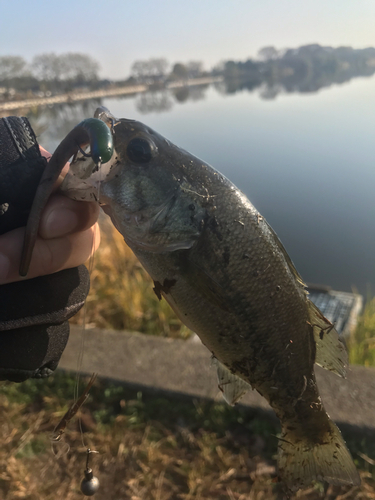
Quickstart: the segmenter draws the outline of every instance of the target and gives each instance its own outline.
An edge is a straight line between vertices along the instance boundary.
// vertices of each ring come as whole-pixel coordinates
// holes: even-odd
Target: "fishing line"
[[[86,327],[87,309],[87,298],[84,305],[83,320],[81,339],[80,354],[78,362],[77,371],[77,375],[76,388],[78,392],[79,379],[81,368],[82,368],[85,345],[86,335],[87,331]],[[92,246],[91,251],[91,255],[89,261],[88,268],[91,281],[91,279],[94,268],[95,260],[95,255],[94,250],[96,246],[96,232],[93,232]],[[88,449],[84,441],[84,435],[82,427],[82,420],[83,419],[79,418],[79,429],[80,429],[82,445]],[[98,200],[100,197],[100,189],[101,183],[99,180],[97,192],[98,194]]]
[[[86,496],[93,496],[98,491],[100,483],[98,478],[94,476],[92,468],[88,466],[91,454],[96,454],[97,452],[87,447],[86,451],[87,455],[86,463],[86,467],[84,471],[84,477],[81,482],[80,487],[82,493]],[[79,376],[80,370],[82,367],[84,351],[84,347],[86,334],[87,301],[87,300],[87,298],[84,305],[80,353],[78,360],[76,386],[78,392]],[[96,232],[93,231],[91,254],[88,268],[90,279],[90,281],[94,267],[94,256]],[[79,423],[82,445],[85,446],[83,429],[82,428],[82,421],[79,417]],[[97,190],[97,199],[100,200],[100,194],[101,180],[99,179]],[[87,387],[87,396],[91,381],[94,382],[96,376],[93,375]],[[99,159],[99,163],[96,168],[100,170],[101,162]]]
[[[83,307],[82,315],[81,340],[81,344],[79,350],[79,354],[77,360],[77,364],[76,371],[77,373],[75,386],[74,397],[78,399],[78,393],[81,370],[82,369],[84,352],[85,348],[86,327],[87,309],[87,298]],[[88,268],[90,279],[91,280],[92,273],[94,268],[94,253],[96,241],[96,232],[93,231],[92,236],[91,250],[91,254],[89,260]],[[99,160],[92,172],[94,172],[99,169],[101,165],[101,161]],[[80,148],[81,152],[83,156],[89,158],[91,155],[85,152]],[[98,186],[98,198],[100,191],[100,180]],[[72,160],[75,161],[76,157]]]
[[[79,390],[79,386],[85,348],[86,335],[87,331],[86,327],[87,313],[88,315],[87,306],[87,297],[85,303],[83,307],[82,314],[81,337],[80,342],[79,352],[77,360],[76,373],[77,373],[74,391],[74,399],[78,399]],[[88,268],[90,279],[90,281],[94,267],[95,260],[94,255],[94,251],[96,243],[96,232],[93,231],[91,247],[91,254],[89,259]]]
[[[71,419],[75,415],[86,400],[88,396],[88,392],[92,385],[97,375],[93,374],[90,381],[81,396],[79,396],[79,388],[82,371],[84,353],[85,351],[86,330],[87,308],[87,298],[82,309],[82,324],[80,330],[80,347],[79,345],[73,396],[73,403],[57,425],[51,438],[52,444],[52,448],[54,455],[58,457],[67,453],[70,448],[68,444],[63,448],[56,452],[53,445],[60,441],[61,437],[64,432],[67,425]],[[91,250],[88,265],[88,270],[90,278],[91,278],[95,263],[94,254],[96,243],[97,232],[92,230]],[[81,420],[79,417],[78,422],[81,436],[82,444],[86,449],[88,447],[85,445]],[[98,194],[100,191],[100,181],[98,187]],[[100,162],[96,167],[96,168],[100,167]]]
[[[75,402],[78,398],[79,392],[79,386],[81,375],[83,363],[83,359],[85,350],[85,344],[87,331],[86,326],[86,321],[88,312],[87,309],[87,297],[85,303],[83,307],[81,333],[81,339],[78,358],[77,357],[76,380],[75,385],[74,396]],[[91,282],[91,279],[94,268],[95,260],[96,234],[96,231],[92,231],[92,235],[91,254],[89,259],[88,268],[90,279]],[[79,417],[78,423],[80,431],[82,444],[85,448],[84,435],[82,427],[82,421]],[[100,199],[100,193],[101,181],[99,177],[97,189],[97,199]],[[101,161],[99,160],[98,164],[96,164],[94,171],[100,169],[101,165]]]
[[[57,459],[66,451],[61,449],[56,454],[53,445],[61,440],[63,434],[70,420],[75,416],[87,399],[91,388],[95,381],[97,374],[92,374],[91,378],[82,394],[78,398],[79,392],[79,387],[83,362],[83,358],[85,349],[86,331],[87,307],[87,297],[82,312],[81,338],[80,341],[79,354],[77,360],[76,377],[74,391],[74,401],[55,428],[52,437],[52,449]],[[96,454],[100,452],[91,449],[85,445],[85,441],[82,426],[82,420],[78,416],[78,422],[82,444],[86,449],[86,466],[83,472],[84,476],[80,485],[81,492],[86,496],[92,496],[99,490],[99,479],[93,474],[93,470],[89,465],[91,454]],[[88,265],[88,270],[91,281],[95,261],[94,254],[96,246],[96,237],[97,233],[94,229],[92,233],[91,252]],[[97,199],[100,199],[100,179],[97,188],[98,194]],[[101,161],[96,165],[96,169],[100,169]],[[69,444],[68,446],[67,452],[69,451]]]

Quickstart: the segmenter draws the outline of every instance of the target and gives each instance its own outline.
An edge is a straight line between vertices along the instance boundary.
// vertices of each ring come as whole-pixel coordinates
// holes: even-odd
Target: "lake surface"
[[[40,144],[52,151],[68,131],[83,118],[91,116],[98,105],[103,103],[115,116],[136,119],[144,122],[175,143],[214,166],[239,187],[274,228],[305,281],[328,285],[337,290],[350,291],[355,288],[365,295],[369,285],[375,293],[375,78],[358,78],[344,84],[323,89],[317,93],[281,93],[271,100],[260,90],[225,94],[220,85],[191,89],[190,93],[181,90],[177,93],[161,92],[118,99],[106,99],[45,109],[29,116],[37,130],[48,127],[39,137]]]

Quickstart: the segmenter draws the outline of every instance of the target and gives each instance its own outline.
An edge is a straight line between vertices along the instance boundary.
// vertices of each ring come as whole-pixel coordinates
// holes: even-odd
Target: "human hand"
[[[0,284],[4,284],[49,274],[65,269],[75,267],[85,262],[98,247],[100,240],[100,234],[97,222],[100,207],[95,203],[81,202],[72,200],[55,192],[50,198],[43,212],[40,225],[38,238],[34,250],[29,272],[26,278],[21,277],[18,272],[21,256],[24,232],[24,228],[19,228],[4,234],[0,236]],[[67,164],[55,187],[57,189],[68,169]],[[42,155],[49,159],[51,155],[44,149],[40,148]]]
[[[19,268],[27,215],[37,184],[37,180],[44,167],[44,161],[40,158],[35,134],[26,117],[12,117],[0,118],[0,285],[0,360],[0,380],[19,382],[31,377],[38,378],[49,376],[56,368],[69,336],[69,320],[83,305],[89,291],[89,274],[83,263],[99,245],[99,232],[96,223],[99,209],[95,204],[75,202],[56,193],[51,196],[42,215],[37,242],[27,279],[19,276]],[[50,155],[40,147],[41,154],[48,159]],[[62,179],[58,179],[55,188],[57,188]]]

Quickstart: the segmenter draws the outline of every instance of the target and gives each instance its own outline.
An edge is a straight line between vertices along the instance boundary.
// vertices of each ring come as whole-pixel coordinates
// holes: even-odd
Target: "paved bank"
[[[88,373],[97,372],[100,376],[123,382],[139,388],[166,392],[184,396],[222,400],[217,384],[215,367],[211,367],[209,351],[199,342],[169,339],[134,333],[94,329],[89,329],[84,332],[84,354],[81,372]],[[321,396],[327,410],[331,417],[337,422],[375,432],[375,370],[357,366],[351,368],[345,380],[317,366],[317,378]],[[70,339],[61,360],[60,368],[73,371],[77,369],[77,360],[82,346],[82,328],[72,326]],[[250,391],[240,402],[244,404],[260,410],[270,410],[269,405],[256,391]]]
[[[144,92],[149,88],[145,85],[135,85],[131,86],[120,87],[104,90],[100,90],[88,92],[74,92],[47,97],[26,99],[19,101],[9,101],[0,103],[0,112],[23,109],[33,108],[42,105],[52,105],[62,103],[69,103],[91,99],[98,98],[112,97],[130,94],[135,94],[140,92]]]
[[[23,110],[36,107],[43,105],[51,105],[63,103],[70,103],[97,98],[114,97],[124,95],[134,94],[146,92],[152,88],[148,85],[144,84],[139,84],[135,85],[129,85],[121,87],[114,87],[109,89],[84,92],[72,92],[46,97],[37,97],[16,101],[0,102],[0,113],[3,113],[14,110]],[[171,89],[186,87],[206,85],[223,81],[223,77],[205,77],[172,82],[168,83],[164,88]]]

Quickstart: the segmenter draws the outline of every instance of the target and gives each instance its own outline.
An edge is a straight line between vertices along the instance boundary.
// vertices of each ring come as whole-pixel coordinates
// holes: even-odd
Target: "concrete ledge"
[[[209,352],[200,342],[169,339],[122,331],[88,329],[83,332],[82,328],[71,325],[70,339],[61,360],[59,367],[66,370],[76,370],[83,340],[84,344],[83,362],[80,370],[85,373],[97,372],[102,377],[124,382],[136,387],[193,397],[214,399],[221,402],[222,398],[217,386],[216,371],[211,365]],[[316,366],[317,378],[321,396],[328,413],[336,422],[372,432],[375,431],[375,369],[353,366],[350,370],[346,380]],[[270,410],[268,403],[255,391],[250,391],[240,402],[245,405],[261,411]]]

